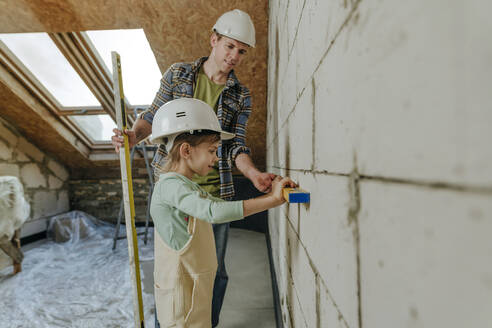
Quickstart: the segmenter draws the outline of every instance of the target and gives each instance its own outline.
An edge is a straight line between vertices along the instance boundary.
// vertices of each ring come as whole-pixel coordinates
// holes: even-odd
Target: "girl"
[[[212,293],[217,265],[215,245],[211,223],[223,223],[241,219],[252,214],[260,212],[284,203],[282,188],[287,186],[296,187],[290,179],[277,177],[272,184],[272,191],[264,196],[243,201],[226,201],[212,196],[191,180],[194,174],[204,176],[211,170],[218,159],[217,155],[220,139],[227,140],[233,138],[233,134],[223,131],[213,110],[209,105],[197,99],[182,98],[170,101],[161,107],[156,113],[152,127],[152,142],[164,144],[168,152],[167,161],[153,192],[150,211],[155,227],[155,253],[154,274],[156,309],[160,327],[211,327],[211,311]]]

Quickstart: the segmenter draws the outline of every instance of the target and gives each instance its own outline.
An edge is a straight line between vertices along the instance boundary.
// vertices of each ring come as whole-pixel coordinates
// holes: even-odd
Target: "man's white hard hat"
[[[167,152],[171,150],[175,139],[178,135],[187,132],[192,133],[204,130],[209,130],[214,131],[220,134],[221,139],[226,140],[234,138],[235,134],[224,131],[221,129],[219,121],[213,109],[206,103],[198,99],[190,98],[179,98],[168,102],[161,106],[157,111],[154,117],[152,125],[152,134],[150,137],[151,142],[165,145]]]
[[[249,15],[245,12],[238,9],[234,9],[234,10],[227,12],[220,16],[213,27],[213,31],[225,36],[236,40],[244,43],[252,47],[255,47],[255,29],[252,21]]]

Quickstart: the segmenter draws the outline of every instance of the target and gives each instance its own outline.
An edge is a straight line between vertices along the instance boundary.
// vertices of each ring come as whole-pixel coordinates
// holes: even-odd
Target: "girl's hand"
[[[290,178],[284,178],[277,176],[272,183],[272,191],[266,195],[243,201],[243,215],[247,216],[264,211],[282,204],[286,201],[283,196],[283,189],[286,187],[298,187]]]
[[[286,187],[290,187],[294,188],[298,186],[291,179],[287,177],[283,178],[280,176],[275,176],[277,177],[273,180],[272,187],[272,191],[271,193],[277,202],[278,200],[278,205],[282,204],[285,202],[285,198],[283,196],[283,189]]]

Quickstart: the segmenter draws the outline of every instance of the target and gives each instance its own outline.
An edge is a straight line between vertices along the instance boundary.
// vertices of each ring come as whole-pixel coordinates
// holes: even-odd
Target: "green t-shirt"
[[[217,112],[217,103],[221,93],[226,85],[216,84],[208,78],[204,71],[203,66],[202,66],[199,71],[196,81],[193,97],[201,100],[207,103]],[[193,181],[201,186],[207,192],[216,197],[220,197],[220,178],[217,163],[212,170],[205,176],[200,176],[195,174],[193,177]]]

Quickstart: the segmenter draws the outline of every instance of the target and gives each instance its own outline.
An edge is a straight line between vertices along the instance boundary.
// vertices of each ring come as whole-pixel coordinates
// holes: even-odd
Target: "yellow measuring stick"
[[[135,328],[144,328],[144,322],[143,303],[139,261],[137,235],[135,224],[135,213],[133,193],[129,143],[127,135],[123,133],[124,141],[124,152],[120,150],[120,162],[124,203],[125,221],[127,236],[129,256],[130,272],[133,290],[134,317],[135,323]],[[120,58],[119,53],[112,51],[114,99],[118,129],[124,131],[127,127],[127,121],[124,98]]]

